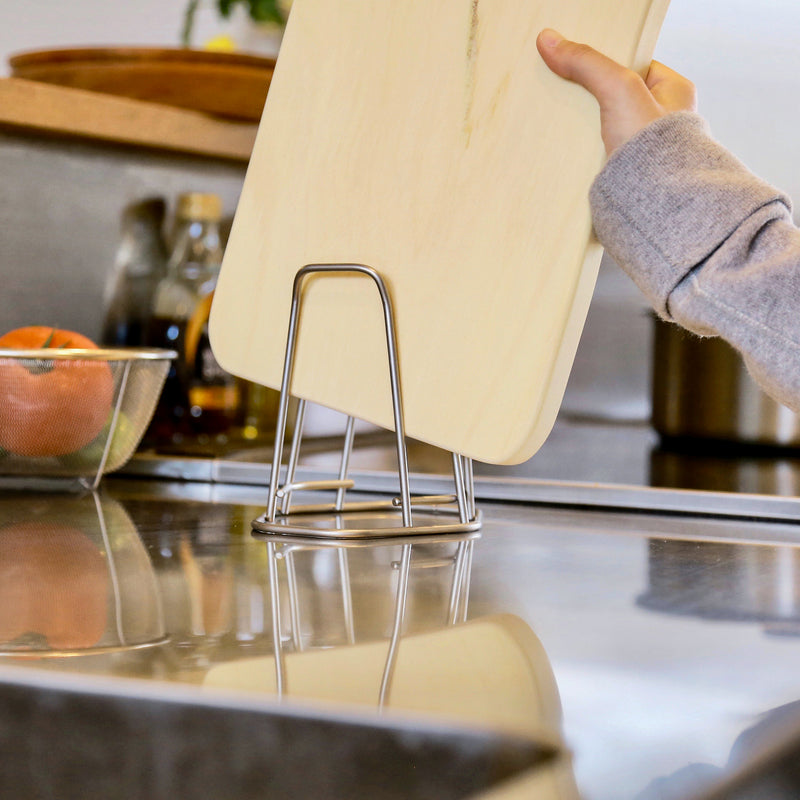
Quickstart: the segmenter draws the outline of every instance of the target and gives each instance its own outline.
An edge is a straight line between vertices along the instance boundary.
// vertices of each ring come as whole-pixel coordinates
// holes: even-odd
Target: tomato
[[[107,421],[113,401],[114,388],[111,370],[106,361],[57,360],[36,362],[36,366],[14,359],[3,359],[0,349],[0,448],[21,456],[61,456],[76,451],[95,439]],[[77,333],[40,326],[33,326],[14,330],[0,337],[0,348],[19,349],[98,349],[92,341]]]

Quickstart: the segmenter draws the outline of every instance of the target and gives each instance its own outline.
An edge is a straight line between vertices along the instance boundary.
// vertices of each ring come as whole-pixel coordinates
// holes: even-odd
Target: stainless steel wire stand
[[[310,264],[301,268],[295,275],[275,438],[275,442],[266,513],[252,522],[253,529],[260,533],[329,538],[366,538],[472,532],[481,529],[481,517],[475,506],[474,482],[471,459],[453,453],[455,494],[411,497],[396,332],[390,295],[380,274],[370,267],[357,264]],[[304,279],[313,274],[332,277],[359,274],[369,278],[375,283],[382,303],[389,367],[400,486],[399,495],[387,500],[345,503],[345,492],[356,484],[347,477],[354,436],[354,417],[348,417],[338,478],[332,480],[297,482],[295,478],[302,437],[305,400],[299,401],[294,434],[284,480],[281,484],[284,445],[301,307]],[[292,494],[301,491],[336,491],[334,503],[291,506]]]

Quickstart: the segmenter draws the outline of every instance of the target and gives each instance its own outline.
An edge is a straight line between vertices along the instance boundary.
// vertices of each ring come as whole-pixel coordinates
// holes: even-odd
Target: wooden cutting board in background
[[[556,416],[590,300],[602,250],[592,238],[587,192],[604,159],[596,103],[588,94],[549,73],[534,45],[542,27],[553,27],[641,70],[647,66],[669,0],[295,0],[234,222],[212,310],[211,339],[216,357],[228,371],[273,387],[280,387],[293,277],[302,265],[322,262],[367,264],[386,277],[395,307],[407,435],[490,463],[517,463],[530,457],[547,437]],[[310,279],[307,285],[292,393],[386,427],[393,425],[381,307],[373,283],[364,277]]]
[[[12,75],[17,78],[152,102],[204,112],[213,115],[236,120],[257,122],[261,115],[275,64],[274,59],[247,54],[204,51],[185,48],[109,47],[49,49],[14,54],[9,60]]]

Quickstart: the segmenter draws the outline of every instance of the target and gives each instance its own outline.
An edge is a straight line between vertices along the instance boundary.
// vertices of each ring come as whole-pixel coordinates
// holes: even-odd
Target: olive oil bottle
[[[222,208],[220,198],[214,194],[190,193],[178,196],[175,230],[166,275],[156,288],[147,340],[150,345],[175,349],[179,354],[170,371],[147,438],[151,444],[180,444],[190,439],[202,445],[212,442],[225,443],[236,421],[240,403],[240,382],[221,368],[211,350],[208,335],[208,318],[223,256],[220,226]]]

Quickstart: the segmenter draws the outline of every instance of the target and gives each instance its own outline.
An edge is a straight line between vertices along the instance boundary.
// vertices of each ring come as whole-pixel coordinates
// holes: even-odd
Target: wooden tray
[[[274,59],[235,53],[224,53],[177,48],[79,48],[33,51],[11,56],[9,63],[14,77],[191,109],[234,119],[257,122],[260,118],[275,65]]]
[[[211,316],[212,346],[221,364],[232,373],[279,388],[293,277],[302,265],[318,262],[367,264],[385,276],[395,303],[407,435],[490,463],[516,463],[531,457],[547,436],[557,413],[592,292],[602,250],[592,238],[587,192],[604,159],[596,103],[586,92],[550,74],[535,49],[536,34],[547,25],[596,46],[622,62],[642,69],[648,64],[668,0],[407,0],[401,4],[377,0],[295,0],[229,242]],[[393,426],[381,308],[373,285],[366,278],[311,279],[307,285],[293,393],[386,427]]]

